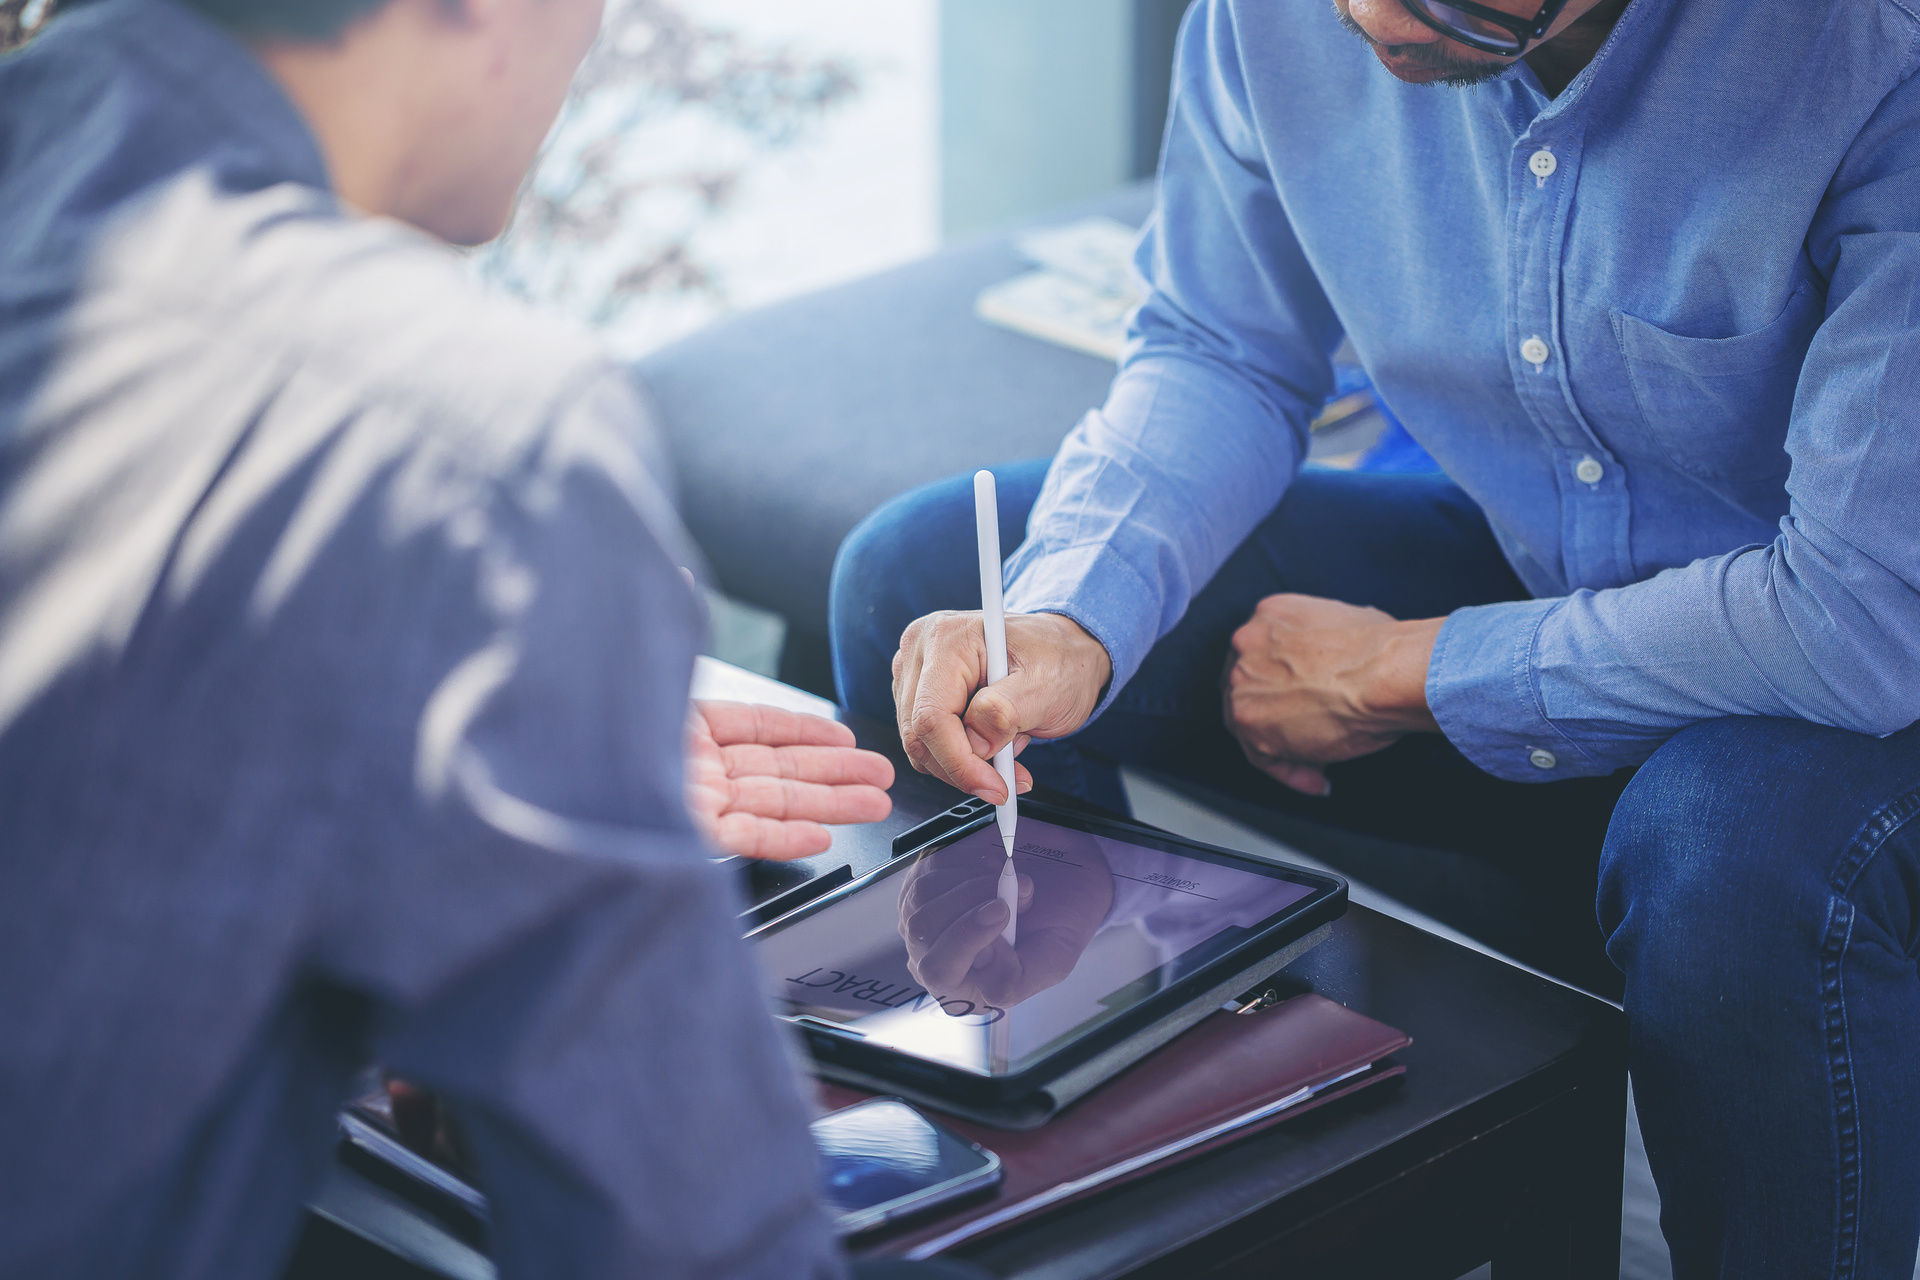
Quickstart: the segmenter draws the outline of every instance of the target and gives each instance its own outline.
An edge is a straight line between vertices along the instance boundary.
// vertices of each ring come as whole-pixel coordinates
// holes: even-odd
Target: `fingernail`
[[[1005,912],[1005,903],[999,899],[995,898],[985,903],[980,907],[976,909],[976,917],[982,924],[1005,923],[997,918]]]

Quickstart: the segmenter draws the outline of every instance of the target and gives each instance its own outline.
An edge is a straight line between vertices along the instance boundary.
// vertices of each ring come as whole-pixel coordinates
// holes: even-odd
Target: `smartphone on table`
[[[995,1187],[1003,1175],[998,1156],[932,1121],[898,1098],[875,1098],[820,1117],[811,1125],[818,1156],[822,1192],[841,1236],[855,1235]]]
[[[812,1121],[820,1191],[841,1236],[853,1236],[997,1186],[1003,1177],[999,1156],[932,1121],[898,1098],[873,1098]],[[467,1169],[452,1164],[449,1147],[425,1156],[403,1142],[386,1093],[360,1098],[340,1115],[343,1160],[350,1168],[428,1208],[471,1244],[479,1244],[491,1213],[485,1196],[473,1186]]]

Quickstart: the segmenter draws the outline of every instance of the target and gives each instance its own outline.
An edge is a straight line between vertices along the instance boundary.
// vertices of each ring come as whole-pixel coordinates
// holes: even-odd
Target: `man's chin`
[[[1386,47],[1373,45],[1372,50],[1383,67],[1399,80],[1412,84],[1440,84],[1452,87],[1469,87],[1492,80],[1505,72],[1511,64],[1505,61],[1472,62],[1450,58],[1440,60],[1390,53]]]

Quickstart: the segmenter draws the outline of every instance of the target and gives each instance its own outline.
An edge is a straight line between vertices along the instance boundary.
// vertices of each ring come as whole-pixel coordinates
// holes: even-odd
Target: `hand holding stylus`
[[[1049,739],[1066,735],[1083,725],[1095,706],[1110,669],[1103,647],[1070,619],[1055,613],[1011,614],[1005,619],[1009,664],[1008,678],[988,688],[983,616],[980,612],[940,612],[919,618],[907,628],[894,661],[893,687],[903,748],[914,768],[993,804],[1004,798],[1003,784],[990,760],[1002,745],[1014,746],[1017,790],[1025,792],[1032,780],[1017,758],[1030,738]]]

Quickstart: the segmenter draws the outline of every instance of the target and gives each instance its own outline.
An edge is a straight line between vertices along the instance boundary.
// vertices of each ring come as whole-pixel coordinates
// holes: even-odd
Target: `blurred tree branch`
[[[482,273],[517,292],[569,304],[595,322],[608,323],[641,296],[682,295],[724,301],[724,283],[701,256],[695,241],[700,229],[733,205],[752,157],[792,146],[824,115],[859,94],[862,80],[854,67],[840,59],[803,57],[786,48],[757,46],[733,31],[697,20],[680,0],[611,0],[600,38],[580,70],[562,120],[526,184],[508,231],[484,254]],[[697,116],[721,127],[727,145],[716,142],[695,159],[654,156],[637,135],[670,119],[680,128],[702,128]],[[619,261],[618,269],[595,280],[582,279],[584,259]]]

